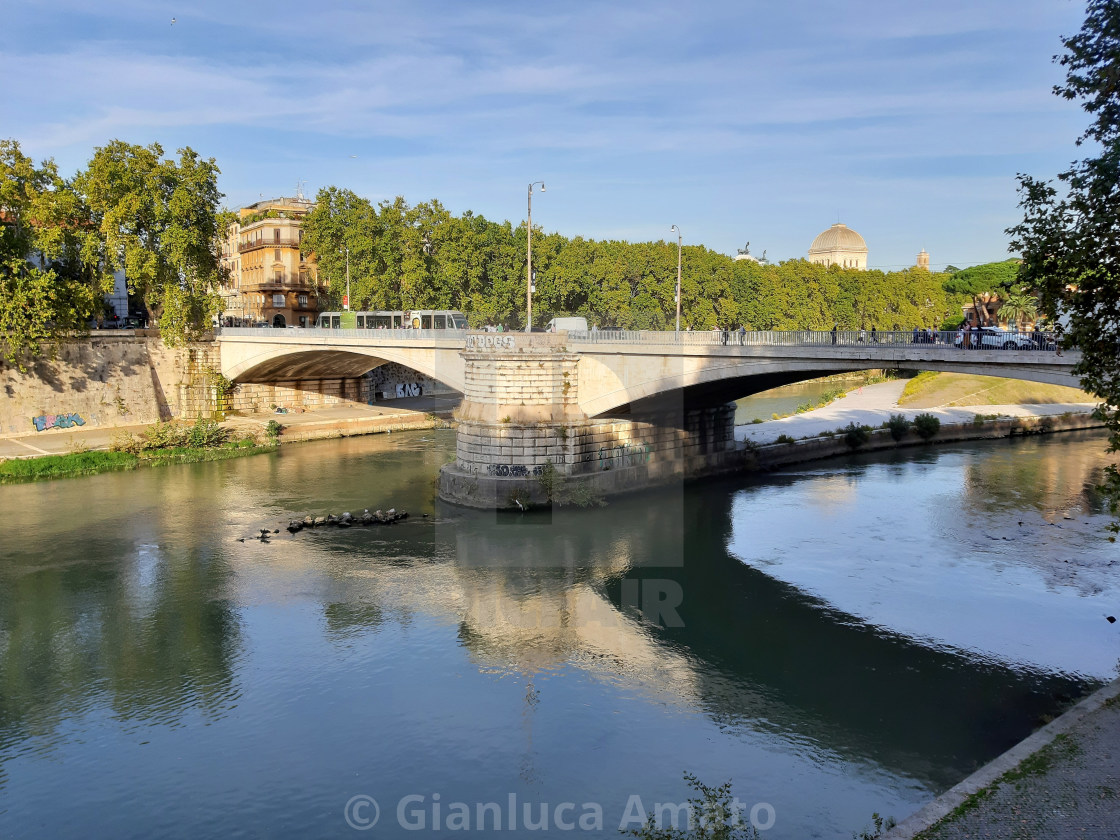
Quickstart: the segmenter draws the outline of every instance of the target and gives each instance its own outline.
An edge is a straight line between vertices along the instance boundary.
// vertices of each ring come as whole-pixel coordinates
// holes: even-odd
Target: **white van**
[[[580,331],[585,332],[589,330],[587,319],[583,317],[559,317],[549,321],[546,326],[546,332],[550,332],[554,333],[561,330]]]

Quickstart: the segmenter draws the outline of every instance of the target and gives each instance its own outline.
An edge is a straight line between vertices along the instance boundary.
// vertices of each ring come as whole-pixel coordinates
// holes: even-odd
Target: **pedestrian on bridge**
[[[831,341],[832,345],[836,345],[838,340],[838,324],[834,324],[834,326],[831,331]]]

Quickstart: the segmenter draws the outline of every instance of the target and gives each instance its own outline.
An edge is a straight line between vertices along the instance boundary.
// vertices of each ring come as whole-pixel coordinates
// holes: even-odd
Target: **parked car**
[[[1039,349],[1029,333],[1012,332],[1000,327],[989,326],[981,328],[979,335],[973,330],[969,335],[969,347],[985,349],[1009,349],[1028,350]],[[961,347],[961,337],[958,333],[954,341],[956,346]]]

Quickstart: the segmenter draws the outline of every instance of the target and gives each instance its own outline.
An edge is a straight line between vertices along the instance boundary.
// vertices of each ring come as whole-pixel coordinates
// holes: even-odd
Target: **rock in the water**
[[[339,518],[339,522],[342,523],[342,522],[351,523],[353,519],[352,513],[348,512],[344,512]]]
[[[303,522],[297,520],[293,520],[288,523],[287,528],[289,532],[294,534],[301,530],[304,526]]]
[[[370,525],[374,520],[372,515],[367,509],[362,515],[359,520],[362,525]]]
[[[328,514],[326,518],[326,524],[336,524],[340,520],[336,515],[332,514]]]
[[[316,524],[315,517],[308,515],[303,518],[302,523],[304,527],[312,527]]]
[[[342,528],[348,528],[352,526],[352,520],[339,520],[337,523],[337,527]]]
[[[322,526],[327,524],[327,517],[323,516],[315,517],[313,524],[316,526]]]

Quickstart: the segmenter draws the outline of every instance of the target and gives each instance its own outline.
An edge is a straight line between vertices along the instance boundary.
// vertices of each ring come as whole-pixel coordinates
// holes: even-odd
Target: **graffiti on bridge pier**
[[[518,477],[539,476],[543,475],[543,466],[510,465],[502,464],[491,464],[487,466],[487,473],[492,476],[509,477]]]
[[[634,466],[649,462],[652,456],[652,446],[646,442],[636,444],[628,443],[606,448],[601,447],[598,452],[598,459],[604,470],[615,468]],[[585,456],[585,460],[590,460],[590,456]]]

